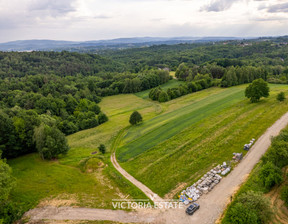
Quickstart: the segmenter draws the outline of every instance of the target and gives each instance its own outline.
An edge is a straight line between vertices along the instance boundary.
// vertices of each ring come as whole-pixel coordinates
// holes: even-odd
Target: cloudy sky
[[[109,39],[123,37],[140,37],[145,36],[164,37],[187,36],[239,36],[243,37],[260,36],[267,36],[288,35],[288,0],[0,0],[0,42],[5,42],[14,40],[35,39],[78,40],[90,40]]]

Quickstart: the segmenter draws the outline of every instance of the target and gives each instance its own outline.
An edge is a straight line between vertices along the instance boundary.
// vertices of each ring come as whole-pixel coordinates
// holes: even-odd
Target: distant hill
[[[69,51],[82,51],[88,48],[91,48],[95,50],[112,49],[119,49],[137,47],[142,47],[155,45],[168,44],[166,45],[185,43],[191,43],[212,42],[230,40],[239,40],[244,38],[232,37],[175,37],[171,38],[153,37],[138,37],[134,38],[121,38],[108,40],[86,41],[68,41],[46,40],[21,40],[4,43],[0,43],[0,51],[51,51],[49,50],[58,51],[66,50]]]

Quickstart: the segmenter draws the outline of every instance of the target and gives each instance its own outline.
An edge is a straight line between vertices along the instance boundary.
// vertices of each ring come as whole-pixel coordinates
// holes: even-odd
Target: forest
[[[102,110],[99,104],[103,97],[121,94],[135,93],[150,89],[149,98],[161,102],[165,102],[190,93],[216,86],[224,88],[247,83],[260,78],[271,83],[288,84],[288,38],[284,37],[280,39],[265,39],[234,41],[228,41],[191,44],[165,45],[117,50],[111,50],[83,53],[37,51],[33,52],[0,52],[0,146],[2,170],[0,176],[4,181],[3,189],[6,192],[1,192],[0,202],[7,200],[9,192],[12,187],[11,170],[6,163],[6,159],[14,158],[37,151],[42,159],[53,160],[68,152],[69,146],[65,137],[76,132],[98,126],[110,119]],[[172,79],[182,81],[179,86],[164,90],[160,86]],[[0,204],[0,211],[8,217],[9,212],[13,213],[8,202]]]
[[[29,52],[0,52],[0,96],[1,120],[11,126],[1,129],[1,136],[0,145],[4,158],[10,158],[36,151],[36,143],[33,139],[34,129],[42,124],[52,126],[67,135],[86,129],[95,127],[107,121],[108,117],[103,113],[98,105],[102,97],[113,95],[139,92],[144,90],[151,89],[149,96],[152,100],[163,102],[194,92],[214,86],[227,87],[251,82],[256,79],[261,78],[272,83],[287,83],[288,76],[287,37],[274,40],[257,40],[216,42],[189,44],[165,45],[119,50],[108,50],[100,52],[87,54],[64,52],[45,52],[41,51]],[[167,82],[173,78],[169,75],[169,71],[175,71],[175,78],[185,82],[178,86],[164,91],[158,86]]]

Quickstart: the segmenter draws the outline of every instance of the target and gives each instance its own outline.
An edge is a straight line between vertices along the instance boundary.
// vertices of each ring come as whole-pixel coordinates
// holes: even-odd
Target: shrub
[[[169,98],[168,94],[164,91],[162,91],[159,95],[158,101],[161,102],[166,102],[170,99]]]
[[[259,175],[259,177],[266,189],[269,190],[274,186],[281,183],[283,179],[282,177],[282,173],[281,169],[276,166],[271,162],[269,160],[261,169]]]
[[[106,122],[107,120],[108,122],[108,117],[106,116],[107,115],[102,112],[100,112],[98,116],[98,123],[101,124]],[[96,123],[95,126],[97,126]]]
[[[106,148],[104,144],[100,144],[99,148],[98,146],[99,151],[103,154],[105,154],[106,150]]]
[[[195,83],[196,82],[189,82],[188,85],[189,92],[197,92],[197,87]]]
[[[141,114],[137,111],[134,111],[131,115],[129,121],[131,125],[135,125],[141,122],[142,122],[142,118]]]
[[[277,100],[281,102],[285,100],[285,93],[284,92],[280,92],[277,96]]]
[[[282,132],[278,137],[273,139],[272,141],[272,145],[268,150],[266,154],[264,155],[262,159],[264,163],[271,162],[278,167],[281,168],[287,165],[288,165],[288,142],[280,139],[287,138],[287,134],[286,134]]]
[[[264,197],[261,193],[250,191],[246,192],[248,193],[243,193],[239,196],[237,200],[231,209],[228,210],[227,214],[228,222],[226,223],[233,224],[246,224],[269,223],[272,213],[270,207],[270,203],[268,199]]]
[[[281,198],[285,203],[286,207],[288,207],[288,185],[287,185],[283,187],[281,191]]]

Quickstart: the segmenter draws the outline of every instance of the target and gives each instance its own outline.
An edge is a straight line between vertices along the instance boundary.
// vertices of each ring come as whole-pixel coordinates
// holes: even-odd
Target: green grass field
[[[191,103],[186,106],[170,112],[162,114],[143,123],[143,125],[130,129],[126,137],[128,139],[132,141],[127,144],[118,150],[117,158],[122,162],[126,161],[137,156],[145,151],[170,138],[188,127],[213,114],[215,114],[225,108],[238,102],[244,98],[243,87],[236,87],[227,89],[219,93],[216,93],[196,102],[191,101]]]
[[[131,94],[105,97],[100,104],[101,108],[109,117],[109,121],[95,128],[79,132],[67,137],[71,148],[67,155],[55,161],[48,162],[40,160],[37,154],[28,155],[8,161],[13,169],[14,175],[17,179],[17,185],[12,193],[12,199],[21,203],[25,209],[36,206],[38,202],[46,198],[53,198],[64,199],[71,198],[75,199],[74,205],[99,208],[112,208],[111,199],[124,197],[135,198],[147,198],[142,192],[124,178],[115,170],[110,161],[110,152],[115,140],[121,131],[124,133],[125,138],[116,141],[121,143],[116,152],[119,160],[124,161],[121,165],[130,173],[157,193],[162,196],[174,189],[180,183],[191,183],[214,164],[232,158],[232,152],[241,150],[243,144],[253,137],[258,137],[275,121],[288,110],[287,101],[280,103],[276,101],[276,93],[281,90],[288,91],[288,86],[282,85],[270,85],[272,90],[270,97],[256,104],[251,104],[244,96],[244,86],[233,87],[228,89],[212,88],[175,99],[165,103],[154,102]],[[144,123],[134,127],[129,126],[129,116],[136,109],[143,115]],[[96,151],[99,144],[105,144],[108,152],[103,156],[90,154]],[[103,162],[100,169],[96,169],[99,161]],[[179,84],[176,80],[171,82]],[[138,96],[144,96],[143,92]]]
[[[208,90],[209,94],[205,91],[185,96],[173,102],[179,104],[183,100],[186,104],[171,111],[164,112],[160,115],[138,126],[130,128],[125,138],[121,147],[117,149],[117,158],[122,162],[121,165],[131,174],[161,196],[171,192],[175,194],[182,189],[176,189],[177,185],[181,183],[185,185],[191,184],[214,165],[232,159],[232,152],[242,152],[243,145],[249,142],[251,138],[258,138],[270,126],[288,110],[288,105],[287,101],[280,103],[276,100],[276,94],[281,90],[287,92],[288,86],[282,85],[270,85],[271,91],[271,96],[267,99],[262,99],[259,103],[253,104],[248,101],[244,96],[244,86],[233,87],[228,89],[222,89],[216,88]],[[190,97],[195,100],[188,101]],[[174,105],[170,103],[167,108]],[[203,93],[207,93],[206,97]]]
[[[109,117],[109,121],[95,128],[79,132],[67,137],[71,148],[67,155],[60,158],[56,161],[42,161],[37,154],[32,154],[14,159],[8,161],[13,170],[13,174],[17,180],[17,184],[12,193],[12,199],[22,204],[24,211],[36,206],[42,199],[51,199],[56,198],[60,200],[70,198],[74,200],[73,204],[80,206],[99,208],[113,208],[111,200],[125,197],[134,198],[147,198],[143,193],[119,174],[114,168],[110,161],[110,155],[109,150],[115,138],[120,130],[129,125],[129,116],[135,108],[141,112],[145,119],[149,119],[161,111],[161,107],[157,104],[142,100],[134,95],[127,95],[115,96],[104,98],[100,105],[101,107]],[[90,154],[93,152],[98,151],[97,147],[102,143],[107,146],[108,153],[103,156]],[[100,160],[102,160],[104,167],[94,170]],[[85,167],[94,171],[90,173],[85,172]],[[87,160],[86,166],[81,165]],[[84,168],[84,172],[80,171]]]

